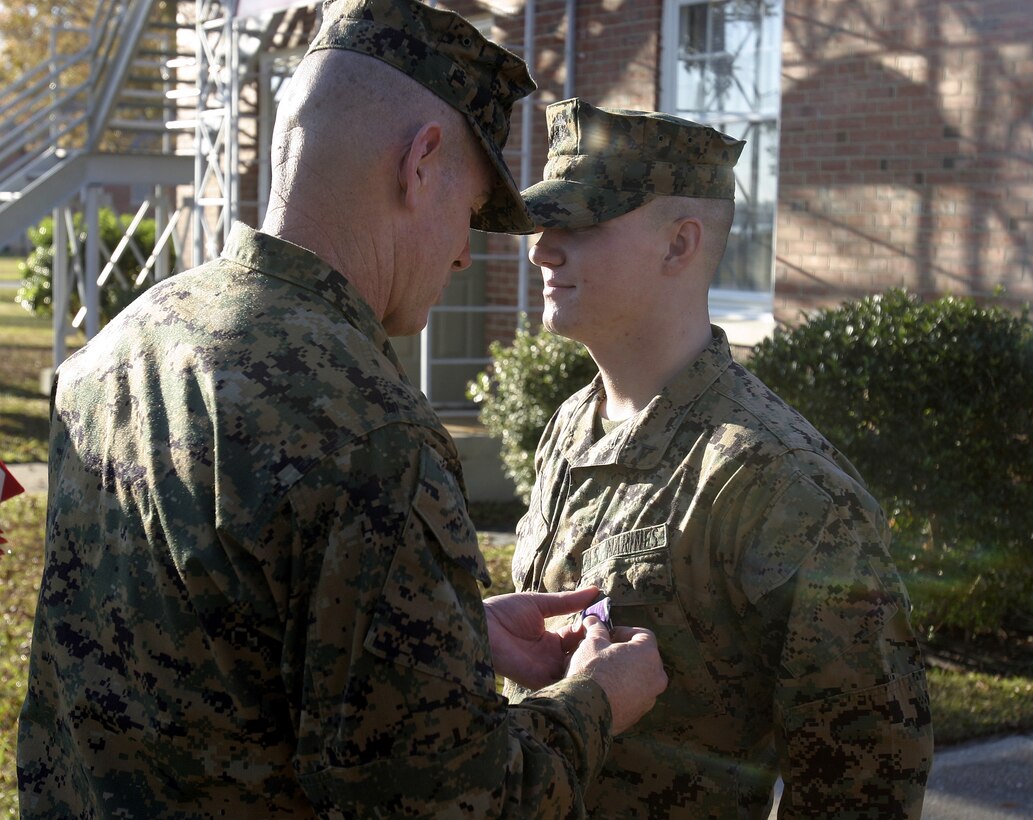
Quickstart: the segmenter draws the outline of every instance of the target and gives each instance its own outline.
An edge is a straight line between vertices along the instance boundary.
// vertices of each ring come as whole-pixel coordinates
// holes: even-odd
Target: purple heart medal
[[[584,618],[590,615],[596,616],[609,631],[613,632],[613,625],[611,619],[611,606],[609,597],[604,597],[581,612],[581,621],[583,622]]]

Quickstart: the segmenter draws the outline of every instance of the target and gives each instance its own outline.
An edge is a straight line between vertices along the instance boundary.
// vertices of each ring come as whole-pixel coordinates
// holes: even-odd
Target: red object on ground
[[[23,492],[24,488],[21,485],[2,461],[0,461],[0,502],[6,501],[10,498]],[[8,543],[3,537],[2,530],[0,530],[0,544]]]
[[[0,460],[0,502],[5,501],[14,496],[24,492],[24,489],[3,462]]]

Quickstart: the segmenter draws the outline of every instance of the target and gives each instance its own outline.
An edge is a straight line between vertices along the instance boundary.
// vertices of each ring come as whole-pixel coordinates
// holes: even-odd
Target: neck
[[[589,346],[590,351],[599,368],[606,393],[606,401],[602,411],[606,418],[617,420],[628,418],[644,409],[682,370],[697,359],[710,342],[712,337],[708,313],[705,309],[699,317],[682,316],[676,326],[667,330],[653,327],[648,335],[619,347],[603,348]]]
[[[328,220],[320,206],[304,203],[300,205],[284,201],[276,208],[270,207],[262,225],[263,232],[307,249],[336,271],[342,274],[371,307],[379,320],[383,321],[387,309],[390,290],[390,278],[382,272],[392,270],[393,242],[380,240],[376,231],[384,231],[385,223],[369,224],[362,209],[347,208],[342,202],[335,203],[336,219]]]

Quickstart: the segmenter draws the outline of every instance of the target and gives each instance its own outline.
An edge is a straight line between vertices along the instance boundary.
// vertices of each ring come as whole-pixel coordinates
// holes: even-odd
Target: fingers
[[[628,729],[653,707],[659,694],[663,692],[669,683],[658,649],[654,634],[648,629],[629,627],[616,627],[612,634],[604,622],[594,615],[584,617],[585,639],[571,658],[568,675],[584,674],[596,681],[606,693],[611,707],[613,733],[618,734]]]
[[[594,615],[588,615],[583,619],[582,623],[585,634],[584,640],[601,641],[607,644],[612,642],[610,630],[604,622]]]
[[[651,641],[655,642],[655,636],[650,630],[636,627],[620,626],[614,626],[609,635],[611,642],[616,643],[630,642]]]
[[[598,596],[599,591],[597,587],[592,586],[581,589],[555,593],[531,593],[539,610],[544,617],[551,617],[579,612],[592,604]]]
[[[585,637],[584,631],[580,627],[577,629],[564,628],[557,632],[560,642],[561,650],[565,655],[569,655],[575,651]]]

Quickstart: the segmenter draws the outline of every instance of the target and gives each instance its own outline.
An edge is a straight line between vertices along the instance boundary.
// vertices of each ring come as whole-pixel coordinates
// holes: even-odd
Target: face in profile
[[[604,222],[578,229],[546,228],[529,250],[529,261],[541,268],[543,278],[544,324],[551,331],[591,346],[595,342],[619,342],[621,338],[632,338],[644,322],[648,322],[661,291],[650,283],[650,276],[662,259],[667,245],[647,205]]]
[[[475,145],[472,135],[464,135],[462,150],[442,157],[445,161],[427,177],[428,189],[412,216],[406,236],[402,238],[408,259],[396,265],[395,306],[384,319],[384,326],[391,335],[411,335],[419,332],[426,326],[431,307],[439,301],[454,272],[470,267],[470,226],[472,217],[486,204],[494,187],[496,175],[479,145]]]

